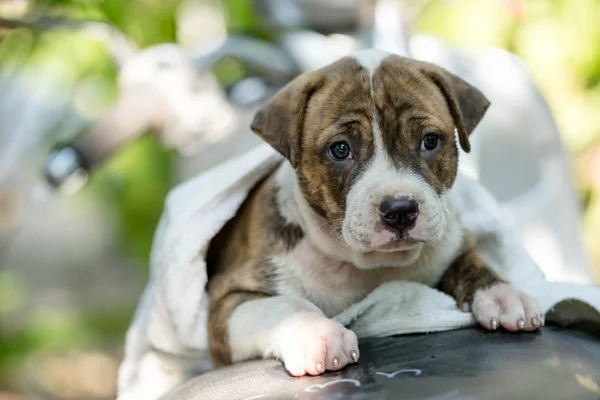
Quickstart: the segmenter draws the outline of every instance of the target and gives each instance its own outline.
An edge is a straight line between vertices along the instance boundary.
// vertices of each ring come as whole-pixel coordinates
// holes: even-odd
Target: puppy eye
[[[427,133],[422,139],[421,146],[421,150],[424,151],[431,151],[435,149],[438,145],[439,141],[439,137],[437,134],[433,133]]]
[[[336,142],[330,146],[329,151],[330,155],[336,160],[344,160],[350,157],[351,153],[350,148],[347,142],[343,141],[338,141],[340,142]]]

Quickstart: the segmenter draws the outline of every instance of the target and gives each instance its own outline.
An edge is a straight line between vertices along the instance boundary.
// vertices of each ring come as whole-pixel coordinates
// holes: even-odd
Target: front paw
[[[537,300],[525,294],[510,284],[502,283],[487,288],[478,290],[474,296],[471,308],[473,314],[479,323],[484,327],[491,330],[495,330],[500,326],[510,331],[534,331],[545,324],[544,315]]]
[[[313,375],[320,375],[327,370],[334,371],[338,370],[349,364],[356,363],[359,357],[358,342],[355,333],[336,322],[324,317],[310,317],[294,316],[292,321],[288,321],[285,328],[279,332],[280,340],[280,357],[289,373],[294,376]]]

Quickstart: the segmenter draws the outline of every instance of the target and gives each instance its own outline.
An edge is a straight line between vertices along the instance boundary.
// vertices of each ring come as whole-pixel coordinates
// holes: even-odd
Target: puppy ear
[[[470,152],[470,145],[469,136],[483,117],[490,104],[489,100],[484,96],[482,92],[459,77],[437,66],[431,65],[425,69],[425,73],[439,88],[444,96],[449,108],[458,132],[460,145],[466,152]]]
[[[301,140],[305,116],[310,98],[322,86],[322,76],[316,72],[309,72],[301,75],[284,87],[257,112],[251,124],[251,129],[259,136],[288,159],[294,169],[298,166],[300,154]]]

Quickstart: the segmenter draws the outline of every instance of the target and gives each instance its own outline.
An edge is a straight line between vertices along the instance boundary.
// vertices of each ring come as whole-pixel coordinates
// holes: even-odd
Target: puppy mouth
[[[423,240],[411,237],[406,234],[401,234],[395,231],[384,229],[383,231],[379,232],[371,243],[371,252],[389,252],[408,251],[413,249],[424,242]]]
[[[407,251],[412,250],[420,244],[424,243],[425,241],[407,238],[405,239],[400,239],[384,245],[373,247],[372,252],[376,252],[389,253],[401,251]]]

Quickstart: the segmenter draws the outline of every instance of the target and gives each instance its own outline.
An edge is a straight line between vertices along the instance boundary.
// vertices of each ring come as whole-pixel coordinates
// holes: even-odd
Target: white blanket
[[[229,219],[233,217],[252,187],[281,161],[280,156],[266,144],[204,173],[174,189],[167,198],[165,210],[156,232],[151,257],[151,277],[127,335],[125,357],[119,373],[119,398],[156,398],[191,375],[211,368],[207,350],[207,308],[205,255],[210,241]],[[549,282],[509,232],[497,203],[479,183],[459,174],[450,196],[464,226],[476,234],[478,249],[502,276],[538,299],[547,315],[546,320],[566,324],[582,320],[600,323],[600,287]],[[475,325],[474,317],[459,310],[453,298],[433,288],[410,282],[390,282],[381,286],[360,302],[350,307],[334,318],[355,332],[359,338],[421,332],[443,331]]]

